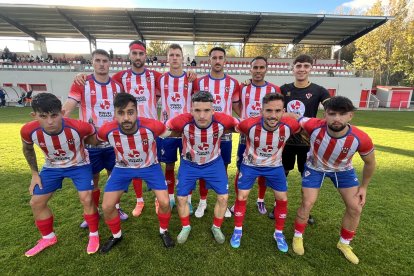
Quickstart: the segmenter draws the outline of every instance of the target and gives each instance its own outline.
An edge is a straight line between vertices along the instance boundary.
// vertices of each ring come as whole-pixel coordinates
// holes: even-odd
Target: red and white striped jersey
[[[92,120],[95,126],[99,128],[104,124],[102,123],[113,121],[114,113],[113,101],[115,94],[123,91],[121,84],[115,81],[110,78],[107,83],[100,83],[95,79],[93,74],[87,76],[85,85],[79,85],[75,83],[72,84],[68,97],[73,99],[80,103],[79,117],[82,121],[89,122]]]
[[[304,130],[310,135],[310,148],[307,159],[307,166],[315,170],[329,172],[344,171],[352,169],[352,157],[357,152],[362,156],[368,155],[370,153],[374,150],[374,146],[370,137],[364,132],[354,126],[349,125],[350,127],[348,133],[342,137],[338,138],[331,137],[327,132],[327,124],[325,120],[314,118],[303,117],[299,119],[299,123]]]
[[[24,125],[21,130],[21,137],[24,142],[28,144],[35,144],[39,146],[45,157],[45,162],[44,167],[53,168],[64,168],[89,164],[89,157],[84,145],[84,138],[95,134],[95,129],[93,125],[82,121],[69,118],[63,118],[62,123],[62,130],[59,134],[51,135],[43,130],[38,121],[33,121]]]
[[[158,119],[157,108],[157,98],[156,81],[162,74],[152,70],[145,69],[143,73],[139,74],[134,73],[131,69],[118,72],[112,78],[119,83],[122,83],[124,91],[134,96],[137,100],[137,104],[138,116],[148,118],[154,119]]]
[[[194,91],[206,91],[210,92],[213,96],[214,100],[213,107],[216,112],[221,112],[226,114],[232,116],[232,103],[240,101],[240,89],[238,81],[226,74],[223,78],[219,79],[215,79],[209,74],[198,79]]]
[[[189,82],[185,71],[181,76],[177,77],[173,76],[168,72],[160,77],[158,81],[158,86],[160,90],[161,101],[162,105],[161,116],[160,120],[164,122],[181,114],[190,112],[191,106],[191,97],[193,93],[193,82]]]
[[[281,93],[279,87],[271,83],[267,82],[262,86],[256,86],[252,83],[246,86],[242,86],[240,100],[241,98],[241,111],[240,118],[243,120],[251,117],[255,117],[259,116],[262,108],[262,99],[266,94],[271,93]]]
[[[200,165],[208,163],[220,156],[220,139],[223,135],[225,130],[229,130],[235,127],[238,123],[237,119],[223,113],[218,113],[218,112],[213,115],[212,123],[206,128],[201,128],[197,127],[192,115],[188,113],[180,115],[169,120],[166,123],[167,128],[177,132],[182,132],[183,149],[182,150],[182,157],[186,160]]]
[[[122,133],[117,122],[115,121],[106,123],[98,130],[98,134],[97,136],[98,140],[109,142],[112,147],[114,148],[116,156],[116,167],[139,168],[144,168],[158,163],[156,143],[156,138],[165,132],[166,128],[162,123],[156,120],[140,117],[137,120],[138,130],[133,134],[126,134]]]
[[[275,167],[282,166],[282,151],[288,138],[293,134],[299,132],[300,128],[298,123],[294,118],[284,117],[279,121],[278,126],[274,131],[268,131],[264,128],[262,115],[257,117],[249,118],[240,122],[240,123],[235,130],[247,136],[246,147],[243,157],[243,163],[250,166],[269,167]]]

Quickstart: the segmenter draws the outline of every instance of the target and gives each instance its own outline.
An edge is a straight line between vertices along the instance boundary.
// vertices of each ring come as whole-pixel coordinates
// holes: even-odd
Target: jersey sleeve
[[[98,130],[97,135],[97,139],[100,141],[104,142],[108,142],[108,135],[110,131],[110,130],[114,128],[114,124],[118,124],[117,123],[113,121],[111,122],[107,122],[102,125]]]
[[[164,124],[157,120],[146,118],[139,118],[140,122],[141,120],[141,125],[149,129],[153,132],[155,137],[158,137],[166,131],[166,127]]]
[[[217,112],[215,113],[214,114],[214,119],[216,120],[223,125],[225,129],[231,129],[235,127],[239,124],[239,120],[229,115],[223,113]]]
[[[80,85],[74,82],[71,87],[68,96],[68,98],[72,98],[73,99],[79,103],[81,100],[82,94],[83,94],[85,90],[84,85]]]
[[[319,87],[321,88],[320,103],[324,103],[326,100],[330,98],[330,95],[327,89],[323,87]]]
[[[191,114],[189,113],[184,113],[186,114],[181,114],[173,118],[169,119],[166,123],[166,127],[171,130],[179,132],[182,132],[186,124],[187,124],[193,121],[193,118]]]
[[[161,89],[160,87],[161,79],[163,75],[164,74],[162,74],[158,72],[154,71],[155,85],[156,96],[159,97],[161,96]]]
[[[193,88],[193,92],[195,93],[200,91],[200,84],[199,84],[201,80],[201,78],[197,78],[194,83]]]
[[[77,122],[78,127],[77,128],[82,139],[88,136],[92,135],[96,133],[95,127],[92,124],[78,120],[76,120]]]
[[[314,131],[313,130],[321,126],[326,123],[326,121],[318,118],[300,117],[298,121],[299,121],[299,125],[309,134],[310,134]]]
[[[298,122],[298,121],[292,118],[288,117],[283,117],[280,121],[290,127],[291,131],[292,129],[292,134],[295,134],[299,132],[301,128],[301,127]]]
[[[374,150],[374,146],[371,138],[364,132],[352,126],[352,130],[357,137],[360,143],[357,150],[358,152],[361,156],[365,156],[369,154]]]
[[[242,121],[235,127],[236,131],[243,134],[248,135],[250,128],[254,125],[258,118],[260,119],[260,115],[259,117],[252,118],[249,118]]]
[[[36,122],[33,121],[26,124],[21,128],[20,133],[22,140],[27,144],[32,144],[34,143],[31,137],[31,134],[35,128],[35,126],[34,126]]]
[[[116,82],[120,84],[122,84],[122,77],[125,72],[125,70],[118,72],[114,74],[111,78]],[[121,86],[122,88],[122,85]]]
[[[240,101],[240,96],[241,98],[240,92],[241,94],[240,83],[239,85],[238,81],[234,80],[235,83],[233,84],[235,85],[232,97],[232,102],[235,103]]]

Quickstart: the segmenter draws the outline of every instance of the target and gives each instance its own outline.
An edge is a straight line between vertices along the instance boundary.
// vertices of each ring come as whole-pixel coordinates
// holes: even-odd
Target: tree
[[[245,57],[250,57],[263,56],[267,58],[275,58],[279,57],[280,49],[281,47],[285,47],[275,44],[249,44],[249,43],[245,45],[244,54]]]
[[[222,47],[226,52],[226,56],[229,57],[236,57],[240,56],[240,54],[238,50],[237,50],[235,46],[229,43],[216,43],[208,42],[210,43],[205,43],[197,45],[196,46],[196,55],[199,56],[208,56],[210,49],[214,47]]]
[[[162,41],[154,41],[156,40],[152,41],[147,45],[147,55],[150,56],[166,56],[167,54],[168,48],[170,44]]]

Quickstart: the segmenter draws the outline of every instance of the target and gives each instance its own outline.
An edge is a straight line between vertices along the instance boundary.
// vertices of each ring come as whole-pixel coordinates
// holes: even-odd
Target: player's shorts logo
[[[101,109],[104,110],[108,110],[111,106],[111,102],[109,100],[105,99],[103,99],[100,104]]]
[[[181,97],[179,93],[177,92],[176,92],[171,96],[171,100],[176,103],[177,101],[178,103],[181,99]]]
[[[129,157],[132,158],[139,158],[140,154],[138,150],[134,149],[132,149],[128,154]]]
[[[310,171],[306,170],[304,173],[304,177],[307,177],[311,174]]]
[[[287,111],[290,112],[295,113],[299,115],[303,116],[305,112],[305,106],[301,101],[297,100],[292,100],[294,101],[290,101],[287,105]]]
[[[67,154],[66,153],[63,149],[56,149],[53,153],[55,156],[59,157],[63,157]]]

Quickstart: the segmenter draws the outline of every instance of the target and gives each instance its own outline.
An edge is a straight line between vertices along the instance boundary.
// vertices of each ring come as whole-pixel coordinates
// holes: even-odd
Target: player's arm
[[[83,73],[80,73],[75,76],[74,81],[75,83],[82,86],[85,85],[86,80],[87,78],[87,74]]]
[[[77,101],[71,98],[68,98],[64,104],[62,108],[62,109],[64,112],[63,116],[65,117],[69,117],[72,112],[76,107],[78,103]]]
[[[296,119],[294,120],[298,120],[301,116],[298,114],[291,112],[288,112],[284,113],[282,117],[286,117]]]
[[[376,163],[374,151],[373,151],[367,155],[361,156],[362,160],[363,160],[364,164],[362,172],[362,180],[361,184],[358,188],[358,191],[356,195],[359,199],[359,204],[363,206],[365,205],[366,199],[367,188],[370,181],[375,170]]]
[[[193,81],[197,80],[197,73],[193,70],[189,70],[187,73],[187,77],[189,82],[193,82]]]
[[[239,102],[233,102],[232,104],[232,108],[233,110],[237,115],[238,116],[240,117],[241,113],[241,101],[237,101]]]
[[[39,189],[43,189],[42,185],[38,170],[38,166],[37,162],[36,155],[34,148],[34,144],[29,144],[23,141],[22,140],[23,148],[23,153],[28,164],[31,170],[32,175],[31,182],[29,187],[29,191],[30,195],[33,195],[34,186],[39,185]]]
[[[93,145],[97,145],[103,142],[99,142],[97,139],[96,133],[95,133],[91,135],[86,137],[84,140],[85,143],[88,144]]]

